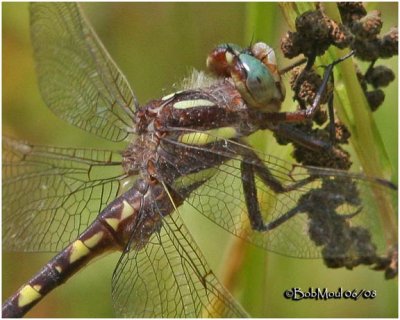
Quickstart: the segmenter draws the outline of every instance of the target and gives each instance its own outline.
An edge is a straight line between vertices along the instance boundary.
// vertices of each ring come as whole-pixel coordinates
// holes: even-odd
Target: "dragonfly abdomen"
[[[2,317],[21,317],[47,294],[52,290],[63,283],[95,257],[115,247],[114,243],[114,239],[107,227],[99,220],[95,220],[93,224],[77,239],[45,265],[29,282],[24,285],[11,297],[3,304]]]
[[[122,251],[128,241],[132,227],[137,220],[144,194],[147,190],[146,185],[142,180],[138,180],[133,188],[120,197],[116,199],[101,212],[96,220],[73,242],[51,260],[30,280],[3,304],[2,309],[2,316],[8,318],[21,317],[53,289],[62,284],[94,258],[106,252],[115,251]]]

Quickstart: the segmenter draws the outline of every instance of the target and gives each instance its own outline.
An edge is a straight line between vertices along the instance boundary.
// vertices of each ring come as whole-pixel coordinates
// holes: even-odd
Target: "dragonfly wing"
[[[2,199],[3,219],[3,247],[8,250],[23,251],[57,251],[63,248],[76,238],[94,219],[97,215],[109,202],[115,198],[120,189],[120,182],[119,177],[123,174],[120,162],[120,155],[108,151],[77,149],[69,149],[35,146],[3,137],[3,195]]]
[[[73,125],[111,141],[121,141],[127,137],[132,127],[133,114],[137,103],[127,81],[112,59],[83,15],[76,3],[60,3],[31,3],[31,34],[41,94],[48,107],[58,116]]]
[[[183,195],[190,185],[198,185],[186,199],[193,208],[229,232],[267,250],[294,257],[310,258],[325,257],[333,258],[350,254],[355,250],[369,250],[368,254],[375,254],[374,247],[378,247],[377,252],[384,249],[383,232],[379,219],[377,202],[374,197],[378,193],[391,194],[395,199],[396,191],[385,182],[340,170],[306,167],[291,164],[273,156],[257,153],[257,161],[242,155],[249,154],[249,147],[238,142],[219,138],[218,145],[198,146],[192,141],[193,146],[180,144],[171,140],[164,139],[164,148],[171,150],[170,146],[186,148],[186,157],[193,157],[186,162],[192,162],[196,171],[182,165],[178,167],[171,162],[170,166],[175,168],[183,177],[174,181],[174,189]],[[255,199],[265,226],[276,226],[268,230],[256,230],[251,224],[249,211],[246,202],[243,181],[247,179],[242,173],[242,161],[253,167],[256,192]],[[277,192],[272,186],[277,182],[289,191]],[[260,177],[260,172],[267,172],[270,177],[268,183]],[[370,248],[353,248],[360,243],[368,243]],[[210,161],[215,161],[215,166],[210,169],[202,170],[209,167]],[[204,142],[204,131],[200,135]],[[210,137],[207,141],[213,141],[214,137]]]
[[[307,236],[307,216],[299,214],[294,216],[276,229],[265,232],[256,231],[252,229],[244,195],[240,169],[241,159],[231,159],[217,167],[213,176],[192,192],[187,201],[193,208],[229,232],[267,250],[291,256],[310,257],[319,256],[317,248]],[[257,183],[257,197],[263,219],[265,223],[273,221],[297,206],[297,202],[301,195],[299,192],[277,195],[261,183]]]
[[[149,240],[144,242],[142,249],[125,252],[122,256],[113,275],[112,284],[112,292],[115,309],[118,315],[125,317],[155,317],[160,318],[183,317],[187,318],[208,317],[246,317],[247,315],[221,284],[209,268],[178,214],[174,212],[173,214],[164,218],[162,226],[154,226],[153,233]],[[140,233],[142,231],[135,229],[134,234]]]

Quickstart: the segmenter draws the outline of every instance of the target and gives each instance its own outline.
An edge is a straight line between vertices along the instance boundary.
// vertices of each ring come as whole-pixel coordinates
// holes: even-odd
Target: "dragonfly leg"
[[[309,108],[295,111],[293,112],[271,112],[266,115],[268,121],[276,124],[283,122],[299,122],[307,120],[312,119],[319,108],[321,103],[322,98],[332,74],[333,67],[351,56],[355,53],[353,51],[348,54],[339,59],[338,59],[327,66],[324,73],[322,83],[317,92],[312,104]]]
[[[296,207],[290,210],[283,215],[276,219],[266,224],[263,220],[261,213],[257,196],[257,190],[254,177],[254,167],[250,164],[242,161],[241,167],[242,171],[242,175],[243,187],[244,195],[249,217],[250,223],[253,230],[261,231],[265,232],[266,231],[272,230],[279,226],[301,211],[300,207]]]
[[[242,173],[242,179],[244,183],[246,178],[254,180],[254,171],[261,180],[262,180],[264,184],[270,188],[273,192],[278,193],[282,193],[292,191],[297,189],[311,182],[316,179],[316,176],[310,176],[301,180],[295,182],[289,185],[283,185],[281,181],[274,176],[269,169],[264,163],[258,156],[255,152],[250,149],[246,149],[243,153],[242,149],[238,151],[246,161],[242,161],[241,167]]]
[[[286,213],[273,221],[267,224],[263,220],[259,205],[255,180],[255,174],[269,187],[276,193],[281,193],[294,190],[309,183],[315,179],[315,177],[311,176],[296,182],[285,187],[278,179],[274,177],[270,171],[257,156],[254,152],[246,152],[248,157],[251,157],[251,162],[247,157],[245,161],[241,161],[241,169],[243,189],[246,205],[248,212],[251,225],[254,230],[263,231],[272,230],[286,221],[298,213],[302,211],[300,207],[296,207],[290,210]]]
[[[286,73],[303,64],[310,60],[308,60],[305,58],[303,58],[286,67],[279,70],[279,74],[282,75]]]
[[[331,146],[335,144],[336,137],[335,128],[335,121],[334,117],[335,117],[334,113],[333,104],[333,92],[331,92],[328,98],[328,106],[329,124],[329,132]],[[333,80],[333,74],[332,76],[332,82]]]
[[[244,195],[250,222],[252,229],[260,231],[265,231],[265,226],[260,210],[257,194],[257,190],[255,182],[254,171],[253,165],[252,165],[243,161],[241,163],[242,182]]]
[[[305,134],[305,132],[301,130],[293,124],[286,123],[282,123],[270,129],[280,137],[295,143],[308,149],[309,150],[319,152],[328,152],[334,156],[341,157],[342,151],[333,144],[332,138],[328,141],[323,140],[319,138],[309,134]],[[329,135],[335,137],[335,125],[332,121],[332,125],[329,129],[330,131]]]
[[[269,231],[274,229],[282,224],[287,221],[298,213],[300,213],[302,210],[298,205],[276,219],[266,224],[264,224],[262,232],[263,231]]]

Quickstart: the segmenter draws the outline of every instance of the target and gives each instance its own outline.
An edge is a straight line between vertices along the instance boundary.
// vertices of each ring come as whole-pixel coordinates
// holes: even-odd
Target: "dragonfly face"
[[[320,249],[308,238],[306,214],[294,214],[298,201],[304,194],[319,187],[322,180],[309,177],[312,172],[299,167],[297,172],[290,164],[266,155],[255,155],[240,139],[256,131],[266,119],[244,96],[251,96],[254,88],[246,83],[246,78],[234,82],[221,80],[160,98],[138,108],[129,87],[119,71],[104,52],[85,27],[86,23],[73,7],[61,5],[62,17],[69,14],[72,21],[81,23],[82,30],[74,22],[67,28],[79,41],[61,41],[58,45],[71,43],[70,49],[89,67],[83,73],[85,81],[77,87],[73,85],[73,79],[59,78],[63,84],[79,90],[83,100],[94,84],[108,89],[107,93],[95,86],[94,95],[97,104],[81,105],[79,99],[73,100],[76,109],[62,103],[73,90],[54,90],[53,70],[48,70],[42,45],[49,35],[62,34],[56,27],[60,21],[57,6],[38,5],[33,11],[33,25],[39,30],[44,26],[46,38],[38,31],[34,40],[45,99],[52,109],[69,122],[111,140],[132,136],[132,123],[136,124],[136,137],[124,150],[119,158],[110,152],[38,147],[21,143],[5,145],[12,154],[5,158],[5,212],[18,212],[16,224],[5,214],[6,232],[16,234],[21,243],[2,240],[11,249],[33,251],[70,249],[75,255],[61,254],[72,264],[78,256],[90,255],[93,243],[103,235],[98,232],[75,241],[99,212],[103,212],[99,220],[108,230],[115,229],[119,249],[124,251],[113,275],[113,298],[118,314],[133,316],[204,316],[227,315],[241,316],[245,314],[214,276],[179,217],[179,207],[184,201],[208,218],[232,233],[267,249],[298,257],[320,257]],[[258,54],[256,50],[239,51],[239,46],[230,46],[238,58],[239,72],[246,71],[251,76],[269,65],[274,66],[272,55],[265,64],[265,54]],[[95,176],[95,170],[111,166],[123,167],[123,172],[111,177]],[[294,215],[278,227],[264,233],[268,222],[278,221],[288,211]],[[251,193],[244,195],[243,181],[247,182],[248,190],[252,190],[255,175],[259,210]],[[269,68],[265,83],[277,83],[274,68]],[[355,185],[368,189],[370,181],[354,176]],[[74,65],[66,50],[62,60],[56,59],[52,62]],[[300,189],[280,193],[282,185],[291,188],[295,182]],[[364,216],[359,215],[351,222],[368,221],[370,210]],[[320,175],[334,178],[339,173],[321,170]],[[17,177],[23,177],[26,182],[22,189]],[[56,194],[50,192],[48,186],[58,186]],[[279,97],[281,90],[274,88],[272,96]],[[32,284],[24,291],[41,289]],[[21,206],[20,201],[26,193],[30,195]],[[353,213],[354,208],[344,209],[343,214]],[[123,189],[122,183],[128,180],[130,188]],[[69,224],[65,211],[73,216]],[[246,210],[256,213],[250,219]],[[22,294],[26,298],[34,299],[34,295]],[[69,231],[60,237],[60,229]],[[60,269],[61,265],[54,265],[53,271]],[[65,99],[54,99],[61,93]],[[51,222],[44,220],[45,216],[52,217]],[[252,225],[253,231],[246,227],[246,223]],[[338,190],[328,196],[341,194]],[[86,248],[80,251],[81,241]]]
[[[265,112],[278,112],[285,96],[283,87],[278,70],[274,50],[264,43],[258,42],[247,49],[243,49],[236,45],[232,44],[223,44],[214,49],[209,55],[207,59],[207,64],[208,68],[218,75],[232,77],[235,84],[236,88],[241,94],[247,105]]]

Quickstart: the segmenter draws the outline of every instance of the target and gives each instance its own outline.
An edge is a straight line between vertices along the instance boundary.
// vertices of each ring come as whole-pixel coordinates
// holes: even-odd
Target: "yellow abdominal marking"
[[[236,136],[236,132],[235,128],[231,127],[224,127],[220,128],[208,130],[202,132],[186,133],[179,137],[179,142],[186,144],[193,145],[204,145],[224,139],[228,139],[232,138]]]
[[[35,290],[38,292],[40,292],[40,289],[43,287],[40,285],[34,285],[33,288]]]
[[[123,202],[123,207],[121,215],[121,221],[131,216],[134,212],[134,208],[125,200]]]
[[[86,246],[84,244],[81,240],[76,240],[71,246],[71,256],[70,254],[69,262],[72,263],[76,261],[89,254],[90,252],[89,248]]]
[[[120,223],[120,220],[116,218],[106,218],[105,220],[107,223],[108,224],[113,228],[113,230],[117,231],[119,223]]]
[[[31,286],[29,285],[27,285],[21,289],[19,294],[18,303],[18,307],[23,307],[30,304],[35,301],[41,298],[41,294],[37,291]]]
[[[89,248],[94,248],[99,242],[102,238],[104,234],[102,231],[95,234],[91,237],[83,242],[84,245]]]
[[[183,100],[175,103],[173,106],[176,109],[186,109],[198,107],[213,106],[215,106],[215,103],[209,100],[203,99],[196,99],[192,100]]]
[[[60,266],[56,266],[55,268],[58,273],[61,273],[62,272],[62,268]]]

